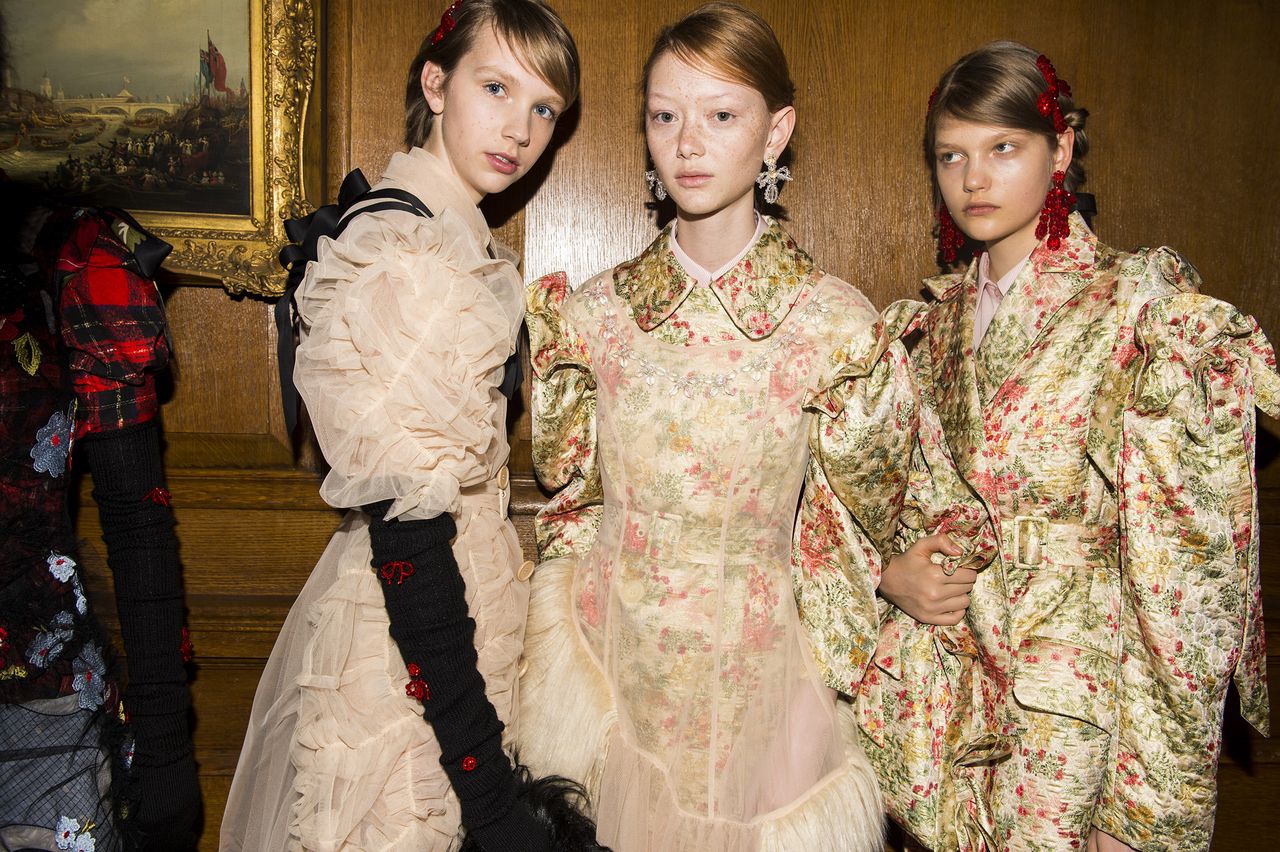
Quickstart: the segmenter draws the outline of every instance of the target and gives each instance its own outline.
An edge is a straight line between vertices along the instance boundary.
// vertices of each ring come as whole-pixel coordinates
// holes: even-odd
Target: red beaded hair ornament
[[[1059,95],[1071,97],[1072,93],[1069,85],[1066,81],[1059,78],[1053,65],[1049,59],[1042,54],[1036,59],[1036,64],[1048,86],[1045,92],[1041,93],[1037,101],[1037,107],[1041,115],[1052,119],[1055,131],[1059,133],[1065,132],[1068,127],[1058,99]]]
[[[462,4],[464,0],[455,0],[445,11],[442,15],[440,24],[432,37],[432,46],[437,44],[456,28],[456,22],[454,14]]]
[[[1054,172],[1051,187],[1047,194],[1036,231],[1036,239],[1046,239],[1047,248],[1055,251],[1060,248],[1062,238],[1067,236],[1069,231],[1068,218],[1077,198],[1064,187],[1065,173],[1059,170]],[[1065,132],[1068,126],[1059,101],[1059,96],[1071,97],[1071,88],[1067,82],[1059,78],[1051,61],[1043,54],[1036,59],[1036,65],[1049,87],[1038,97],[1037,108],[1041,115],[1052,120],[1055,131],[1060,134]]]

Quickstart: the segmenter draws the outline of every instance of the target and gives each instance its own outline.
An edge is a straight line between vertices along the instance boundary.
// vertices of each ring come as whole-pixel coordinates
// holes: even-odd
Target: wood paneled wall
[[[1280,7],[1266,0],[1085,2],[809,2],[747,1],[777,28],[798,86],[794,181],[783,194],[792,231],[826,269],[859,285],[876,304],[917,295],[919,278],[934,272],[927,176],[918,142],[928,93],[951,60],[991,38],[1020,39],[1048,54],[1091,114],[1087,189],[1099,197],[1099,236],[1115,246],[1170,244],[1181,250],[1204,274],[1207,292],[1240,304],[1279,337],[1280,174],[1272,155],[1280,138]],[[205,849],[216,849],[217,826],[258,674],[288,607],[338,520],[317,497],[314,451],[291,446],[280,419],[270,306],[188,280],[167,281],[179,367],[164,413],[171,487],[178,518],[198,667],[195,685],[198,749],[206,798]],[[576,281],[637,253],[657,233],[642,177],[645,161],[635,83],[656,29],[692,8],[694,2],[553,0],[579,40],[584,76],[582,104],[562,121],[559,145],[521,187],[484,205],[501,238],[523,252],[526,278],[562,268]],[[323,67],[307,144],[309,172],[321,201],[334,197],[343,173],[358,165],[374,180],[399,145],[405,70],[422,37],[435,26],[445,0],[329,0],[323,9]],[[1238,721],[1228,725],[1216,850],[1246,849],[1280,829],[1280,748],[1245,731]],[[1266,421],[1258,450],[1264,526],[1264,581],[1273,637],[1280,631],[1280,425]],[[513,421],[514,508],[529,552],[529,517],[542,498],[530,477],[528,406]],[[80,512],[80,529],[101,574],[101,549],[93,511]],[[1272,683],[1280,682],[1273,639]]]

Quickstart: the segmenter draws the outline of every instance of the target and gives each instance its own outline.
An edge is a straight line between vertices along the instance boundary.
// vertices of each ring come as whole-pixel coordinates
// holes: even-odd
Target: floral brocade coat
[[[1009,832],[992,797],[992,767],[1005,759],[1024,761],[1064,798],[1094,797],[1093,825],[1142,850],[1207,850],[1212,834],[1224,698],[1234,677],[1244,717],[1264,734],[1269,731],[1254,462],[1255,407],[1280,415],[1280,383],[1273,351],[1254,320],[1228,304],[1198,293],[1199,275],[1169,248],[1122,253],[1100,244],[1075,213],[1069,236],[1057,252],[1040,245],[1010,289],[977,355],[972,346],[978,267],[925,282],[938,298],[918,315],[912,356],[922,396],[921,439],[901,536],[905,539],[950,525],[969,546],[968,563],[981,570],[965,622],[955,628],[928,628],[888,606],[876,662],[859,701],[884,714],[864,729],[892,815],[933,849],[998,849]],[[1102,786],[1092,790],[1055,769],[1066,757],[1020,752],[1019,739],[1030,713],[1070,717],[1109,735]],[[1043,837],[1054,837],[1053,809],[1013,803],[1020,820],[1043,821]],[[928,475],[934,465],[955,468],[964,482]],[[1022,795],[1021,785],[998,795]],[[985,510],[990,524],[974,526]]]

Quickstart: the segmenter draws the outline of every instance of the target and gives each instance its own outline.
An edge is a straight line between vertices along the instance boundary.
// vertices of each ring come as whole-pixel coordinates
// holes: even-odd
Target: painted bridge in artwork
[[[52,102],[64,113],[70,114],[107,115],[124,115],[129,118],[133,118],[140,114],[148,112],[161,112],[175,116],[185,105],[181,103],[163,102],[140,102],[130,96],[109,96],[88,98],[60,98]]]

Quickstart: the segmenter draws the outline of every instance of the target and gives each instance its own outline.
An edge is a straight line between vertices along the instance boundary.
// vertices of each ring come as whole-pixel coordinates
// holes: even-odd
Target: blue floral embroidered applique
[[[47,558],[47,562],[50,573],[59,581],[64,583],[69,581],[75,574],[76,563],[71,557],[51,551]]]
[[[73,635],[73,620],[70,612],[62,611],[55,616],[50,628],[37,633],[27,651],[27,659],[31,665],[44,669],[59,656],[65,644]]]
[[[88,643],[83,646],[79,655],[73,662],[73,676],[72,687],[79,695],[78,703],[81,708],[92,711],[104,703],[106,691],[106,669],[100,648],[94,643]]]
[[[60,476],[66,468],[67,461],[72,445],[72,427],[74,420],[75,403],[73,402],[66,412],[54,412],[47,423],[37,431],[36,444],[31,448],[30,453],[35,471],[39,473],[47,473],[56,478]]]
[[[82,828],[79,821],[69,817],[63,816],[59,819],[55,832],[55,841],[58,850],[70,850],[70,852],[95,852],[96,843],[89,831],[94,827],[91,823],[86,825]]]

